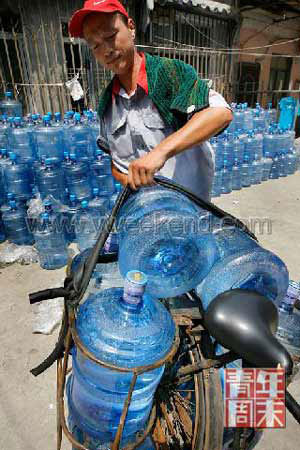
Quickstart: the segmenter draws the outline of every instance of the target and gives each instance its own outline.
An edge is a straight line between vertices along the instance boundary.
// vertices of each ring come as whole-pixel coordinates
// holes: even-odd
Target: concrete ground
[[[31,329],[32,311],[28,301],[28,293],[50,287],[61,285],[65,275],[64,270],[50,271],[41,270],[37,264],[26,266],[15,264],[0,270],[0,315],[1,319],[0,334],[1,343],[0,362],[0,450],[54,450],[56,446],[56,413],[55,400],[56,390],[55,367],[35,379],[28,371],[36,365],[52,350],[57,338],[56,333],[51,336],[33,335]],[[300,280],[300,244],[299,233],[300,211],[300,172],[287,178],[267,182],[216,199],[216,204],[239,217],[252,223],[261,243],[267,248],[273,251],[283,259],[288,267],[291,279]],[[263,437],[256,450],[295,450],[299,448],[300,436],[300,427],[287,412],[287,427],[283,430],[267,430]],[[290,391],[300,402],[300,379],[291,385]],[[260,233],[256,219],[265,219]],[[70,450],[70,445],[64,440],[62,450]]]

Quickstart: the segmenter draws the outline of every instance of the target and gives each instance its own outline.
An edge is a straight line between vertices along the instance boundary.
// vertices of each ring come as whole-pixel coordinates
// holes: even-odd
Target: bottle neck
[[[140,309],[143,303],[143,295],[145,290],[145,286],[132,283],[127,279],[125,279],[124,284],[124,289],[122,298],[122,302],[123,304],[131,309]]]

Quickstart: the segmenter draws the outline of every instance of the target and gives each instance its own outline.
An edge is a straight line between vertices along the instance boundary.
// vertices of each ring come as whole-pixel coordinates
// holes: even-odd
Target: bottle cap
[[[49,214],[47,213],[42,213],[40,216],[42,220],[49,220]]]
[[[9,98],[12,97],[12,92],[10,91],[6,91],[5,94],[5,96]]]
[[[99,193],[99,188],[93,188],[93,192],[94,196],[97,196]]]
[[[76,201],[77,198],[75,194],[71,194],[69,195],[70,201]]]
[[[16,159],[16,154],[12,152],[9,152],[9,156],[10,160],[15,161]]]
[[[87,208],[88,206],[88,201],[87,200],[83,200],[82,202],[81,200],[81,207],[83,208]]]
[[[143,294],[144,294],[146,286],[148,280],[145,273],[138,271],[134,270],[128,272],[125,279],[124,283],[124,287],[123,298],[125,302],[133,305],[137,305],[141,302]]]
[[[9,202],[9,206],[13,209],[17,207],[16,202],[15,200],[10,200]]]
[[[70,153],[70,155],[69,155],[71,160],[76,161],[77,160],[76,155],[75,153]]]

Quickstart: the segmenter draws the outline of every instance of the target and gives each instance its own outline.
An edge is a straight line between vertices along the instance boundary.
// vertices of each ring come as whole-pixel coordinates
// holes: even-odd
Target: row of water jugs
[[[247,103],[231,103],[231,106],[234,116],[232,121],[228,128],[230,132],[241,130],[245,132],[258,129],[267,130],[271,123],[276,122],[277,118],[277,110],[274,108],[272,108],[272,103],[270,102],[267,107],[267,109],[262,108],[258,102],[255,108],[249,108]]]
[[[114,179],[111,173],[111,159],[97,147],[96,141],[99,131],[99,125],[92,112],[88,111],[83,115],[69,111],[62,123],[58,112],[54,117],[49,113],[40,121],[38,115],[31,115],[26,118],[2,116],[0,127],[0,200],[2,220],[0,215],[0,241],[7,239],[19,245],[36,243],[40,256],[41,266],[48,269],[58,268],[66,264],[67,256],[67,245],[72,242],[76,242],[80,250],[92,246],[102,220],[111,210],[121,187]]]
[[[258,184],[269,179],[275,179],[292,174],[299,170],[300,162],[300,153],[294,148],[295,132],[291,130],[280,130],[276,124],[272,124],[267,133],[259,129],[250,131],[246,134],[242,130],[232,133],[226,131],[217,137],[211,139],[211,143],[214,150],[215,158],[215,175],[212,194],[213,198],[222,194],[229,193],[233,190],[239,190],[243,187],[247,187],[254,184]]]

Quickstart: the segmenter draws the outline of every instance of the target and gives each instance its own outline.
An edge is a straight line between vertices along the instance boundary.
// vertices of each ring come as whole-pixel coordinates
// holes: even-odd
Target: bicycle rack
[[[110,450],[119,450],[126,418],[131,401],[134,389],[138,375],[160,367],[173,358],[177,351],[180,343],[178,326],[175,323],[176,329],[175,336],[173,344],[167,355],[155,363],[150,365],[142,366],[131,368],[121,368],[105,362],[97,358],[84,346],[77,333],[75,326],[75,312],[72,308],[68,313],[69,321],[69,326],[65,342],[65,349],[64,356],[57,360],[57,450],[61,450],[62,436],[62,431],[71,444],[79,450],[88,450],[88,448],[78,442],[69,430],[66,422],[64,402],[64,394],[66,382],[66,377],[71,370],[68,366],[69,354],[71,347],[72,341],[85,357],[97,364],[114,371],[126,373],[132,372],[133,376],[127,398],[125,401],[117,432]],[[148,422],[148,424],[143,434],[138,435],[136,442],[128,445],[123,450],[133,450],[142,444],[153,428],[156,416],[156,407],[154,403]]]

